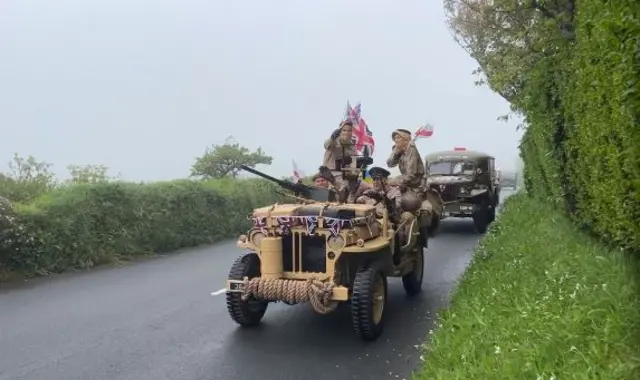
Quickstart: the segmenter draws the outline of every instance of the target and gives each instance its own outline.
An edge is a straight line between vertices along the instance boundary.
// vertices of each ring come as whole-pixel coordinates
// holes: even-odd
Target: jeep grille
[[[288,272],[313,272],[326,273],[326,239],[323,235],[311,236],[304,233],[294,232],[283,237],[283,256],[284,270]]]

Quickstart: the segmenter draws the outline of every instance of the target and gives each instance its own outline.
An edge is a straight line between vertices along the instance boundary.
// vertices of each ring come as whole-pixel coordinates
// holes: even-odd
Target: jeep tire
[[[255,326],[259,325],[267,309],[268,301],[262,301],[256,300],[251,297],[246,300],[242,299],[241,293],[233,292],[227,292],[226,297],[227,309],[230,316],[235,322],[244,327]],[[255,252],[250,252],[242,255],[236,259],[231,268],[228,277],[231,280],[241,280],[245,277],[252,278],[260,276],[260,260],[258,256]]]
[[[385,321],[387,302],[387,278],[381,269],[375,263],[362,265],[356,274],[353,285],[353,292],[351,302],[351,309],[353,326],[354,330],[363,340],[370,341],[376,340],[382,333]]]

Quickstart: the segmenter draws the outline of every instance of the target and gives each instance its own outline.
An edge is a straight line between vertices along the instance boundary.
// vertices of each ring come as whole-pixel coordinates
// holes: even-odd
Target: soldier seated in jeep
[[[372,167],[369,172],[373,182],[373,188],[364,193],[363,196],[358,199],[357,203],[376,205],[376,212],[379,217],[382,217],[385,207],[389,211],[389,215],[392,222],[396,223],[400,221],[401,201],[401,192],[398,186],[389,184],[388,179],[391,173],[382,167]]]

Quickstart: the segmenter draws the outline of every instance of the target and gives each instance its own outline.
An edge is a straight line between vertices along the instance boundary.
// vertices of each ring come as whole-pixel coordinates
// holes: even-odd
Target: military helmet
[[[401,195],[401,206],[402,210],[410,212],[417,210],[421,207],[422,202],[419,196],[414,192],[412,191],[408,191]]]

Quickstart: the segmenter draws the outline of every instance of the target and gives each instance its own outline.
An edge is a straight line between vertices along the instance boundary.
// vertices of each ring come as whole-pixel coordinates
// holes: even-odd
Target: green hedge
[[[521,154],[525,163],[525,185],[530,192],[539,196],[550,197],[566,207],[579,223],[613,243],[634,251],[640,251],[640,11],[637,0],[579,0],[577,4],[576,25],[576,41],[557,46],[559,53],[539,61],[535,69],[528,74],[524,90],[526,100],[522,105],[528,124],[521,146]]]
[[[494,379],[582,379],[625,380],[640,379],[640,285],[637,281],[639,262],[616,249],[609,249],[577,229],[568,217],[551,204],[523,194],[517,194],[506,199],[503,210],[474,253],[473,260],[453,294],[450,308],[443,311],[423,350],[426,360],[413,376],[413,380]]]
[[[167,252],[231,237],[247,229],[250,225],[247,216],[252,209],[280,200],[273,184],[262,180],[230,180],[201,181],[183,180],[145,184],[118,182],[89,185],[76,185],[56,190],[38,198],[30,204],[14,204],[11,210],[7,210],[6,202],[0,220],[0,269],[29,275],[44,274],[74,269],[87,268],[119,258],[146,254]]]

